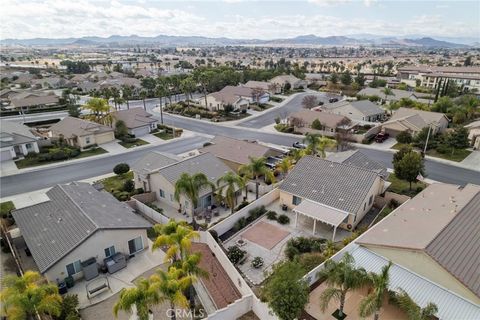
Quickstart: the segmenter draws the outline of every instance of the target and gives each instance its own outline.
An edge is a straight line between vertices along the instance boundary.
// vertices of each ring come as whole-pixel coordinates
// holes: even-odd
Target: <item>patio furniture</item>
[[[94,282],[87,283],[86,288],[87,294],[87,298],[90,299],[95,296],[107,290],[110,290],[110,287],[109,282],[107,277],[103,277],[92,281]]]
[[[112,274],[126,267],[127,264],[125,254],[124,256],[121,252],[115,254],[108,258],[104,259],[104,262],[107,267],[109,273]]]
[[[85,280],[89,281],[89,280],[93,279],[98,276],[99,272],[98,271],[98,266],[95,257],[92,257],[81,263],[82,268],[84,275]]]

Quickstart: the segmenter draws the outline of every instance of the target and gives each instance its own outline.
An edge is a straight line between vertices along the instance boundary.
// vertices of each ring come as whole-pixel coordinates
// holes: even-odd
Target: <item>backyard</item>
[[[400,194],[410,196],[414,196],[424,189],[426,188],[427,184],[423,182],[420,182],[420,181],[412,183],[412,187],[410,191],[410,183],[405,180],[400,179],[393,174],[390,174],[388,180],[392,184],[388,187],[388,191],[389,191]]]

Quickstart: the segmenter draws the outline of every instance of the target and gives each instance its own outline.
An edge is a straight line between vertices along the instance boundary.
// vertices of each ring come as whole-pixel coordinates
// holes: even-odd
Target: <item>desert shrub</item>
[[[121,164],[117,164],[113,169],[113,172],[118,175],[121,175],[126,173],[130,171],[130,168],[128,164],[124,163],[119,163]]]
[[[263,266],[264,262],[263,258],[262,258],[258,256],[256,257],[252,260],[251,265],[252,267],[257,269]]]
[[[290,222],[290,218],[287,215],[283,214],[279,216],[277,220],[280,224],[285,225],[283,224],[288,224]]]
[[[247,252],[241,249],[237,246],[232,246],[228,248],[227,252],[227,256],[232,263],[235,264],[239,263],[245,256]]]
[[[267,218],[270,220],[276,220],[277,218],[277,213],[274,211],[268,211],[267,214]]]

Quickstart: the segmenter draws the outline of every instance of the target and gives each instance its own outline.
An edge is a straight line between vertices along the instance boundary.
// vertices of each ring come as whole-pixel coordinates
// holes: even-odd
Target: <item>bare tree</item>
[[[311,95],[306,95],[302,100],[302,106],[307,109],[312,109],[312,108],[317,106],[318,105],[318,101],[316,97],[317,96]]]

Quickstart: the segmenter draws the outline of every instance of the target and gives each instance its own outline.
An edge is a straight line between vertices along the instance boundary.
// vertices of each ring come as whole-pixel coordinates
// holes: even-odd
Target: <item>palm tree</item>
[[[237,203],[236,191],[244,187],[244,182],[242,178],[238,175],[232,172],[227,172],[224,176],[220,177],[217,181],[217,185],[219,194],[223,195],[225,189],[225,199],[228,205],[231,209],[231,213],[234,213],[234,208]]]
[[[288,157],[284,157],[281,162],[277,164],[277,167],[280,171],[284,177],[285,177],[293,166],[292,160]]]
[[[381,91],[384,93],[385,97],[385,103],[387,102],[388,96],[389,95],[395,96],[393,95],[395,95],[392,90],[393,89],[391,89],[387,87],[386,87]]]
[[[360,317],[366,317],[370,316],[374,313],[374,320],[379,320],[379,311],[382,306],[384,298],[388,291],[389,281],[389,270],[392,265],[391,260],[388,265],[383,266],[381,272],[378,274],[371,272],[368,275],[368,280],[372,287],[373,291],[369,294],[360,302],[359,309],[359,313]]]
[[[356,269],[354,265],[354,258],[348,253],[346,253],[339,262],[330,259],[325,262],[325,266],[323,270],[318,273],[321,278],[326,278],[326,283],[330,286],[324,290],[320,296],[320,307],[324,312],[332,299],[333,299],[340,303],[338,315],[339,318],[343,317],[344,311],[345,300],[347,292],[363,287],[367,281],[367,272],[362,268]]]
[[[136,283],[134,288],[123,288],[120,292],[119,298],[113,308],[113,313],[116,319],[120,310],[130,313],[132,312],[132,307],[135,306],[137,315],[140,320],[149,320],[150,308],[151,307],[164,301],[165,299],[160,293],[158,289],[158,284],[150,281],[144,278],[140,278]]]
[[[307,144],[307,152],[309,152],[314,155],[320,153],[321,157],[324,158],[326,157],[325,149],[328,147],[333,147],[336,145],[336,141],[320,135],[307,133],[303,141]]]
[[[257,158],[249,157],[251,163],[243,165],[239,168],[239,173],[242,175],[246,175],[254,178],[256,185],[256,199],[260,198],[259,197],[259,183],[258,178],[261,176],[265,176],[265,179],[268,179],[273,182],[275,178],[271,170],[267,167],[265,163],[266,159],[263,157]]]
[[[152,251],[162,247],[169,246],[166,252],[165,261],[173,260],[174,262],[178,260],[183,259],[189,254],[191,247],[192,241],[201,237],[198,232],[193,230],[191,226],[187,222],[183,221],[178,222],[172,219],[167,224],[156,224],[153,228],[157,235],[158,235],[152,246]]]
[[[290,155],[293,160],[296,161],[300,160],[302,157],[306,155],[306,150],[304,149],[291,148],[289,152]]]
[[[196,276],[186,275],[184,271],[173,266],[169,268],[168,272],[158,269],[155,274],[150,277],[153,286],[158,289],[158,291],[165,300],[170,302],[170,309],[175,310],[176,306],[183,308],[188,308],[189,303],[183,292],[191,286],[196,280]],[[171,319],[176,319],[175,312],[171,312]]]
[[[147,99],[148,93],[146,90],[142,89],[139,93],[139,95],[143,102],[144,109],[146,112],[146,106],[145,101],[146,97]]]
[[[108,114],[110,110],[110,106],[106,100],[102,98],[92,98],[88,100],[86,104],[81,107],[84,109],[89,110],[91,114],[89,116],[92,120],[98,123],[102,123],[102,119],[104,123],[105,121],[105,116],[108,115]]]
[[[58,292],[58,287],[54,284],[46,281],[38,272],[30,271],[26,271],[23,275],[19,277],[12,275],[6,275],[2,282],[2,290],[0,293],[0,301],[2,305],[0,312],[1,315],[6,317],[11,320],[24,320],[34,315],[38,312],[41,315],[47,315],[60,316],[62,305],[62,299]]]
[[[162,78],[158,78],[157,81],[157,85],[155,89],[155,94],[159,99],[159,105],[161,120],[161,124],[163,124],[163,114],[162,97],[166,96],[167,94],[167,85],[166,81]],[[166,103],[166,98],[165,101]]]
[[[187,173],[183,173],[177,181],[175,185],[175,189],[174,196],[175,200],[180,203],[180,197],[182,194],[187,198],[188,198],[191,204],[192,223],[195,230],[196,226],[194,214],[199,202],[199,194],[200,190],[210,187],[213,193],[215,189],[215,185],[209,181],[206,175],[202,173],[198,173],[191,175]],[[180,208],[181,210],[181,203]]]
[[[199,266],[201,258],[201,253],[191,254],[186,256],[181,262],[181,269],[188,275],[192,277],[192,279],[196,279],[199,277],[206,278],[210,277],[209,276],[208,272],[203,269]],[[195,305],[194,292],[194,288],[191,284],[189,288],[190,305],[193,309]]]
[[[182,80],[180,84],[181,88],[185,95],[187,103],[187,106],[189,106],[189,104],[191,97],[192,92],[195,90],[196,85],[194,81],[191,77],[185,78],[187,79]]]
[[[123,86],[122,87],[122,97],[124,101],[125,101],[127,105],[127,109],[129,109],[129,99],[131,99],[133,91],[131,86],[125,85]]]
[[[438,311],[437,305],[431,302],[427,304],[424,308],[422,308],[416,304],[414,300],[402,289],[400,289],[400,293],[396,294],[394,298],[395,302],[399,307],[401,309],[407,314],[410,320],[431,320]]]

